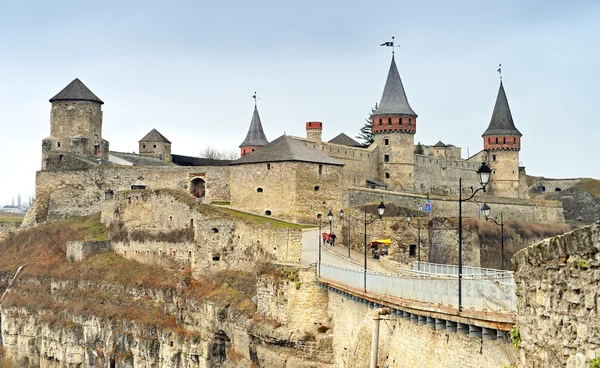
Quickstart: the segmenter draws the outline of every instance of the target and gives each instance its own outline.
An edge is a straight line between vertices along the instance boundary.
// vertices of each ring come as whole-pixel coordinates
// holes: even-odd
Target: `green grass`
[[[577,189],[584,190],[588,192],[597,198],[600,198],[600,180],[592,179],[583,179],[571,187],[573,189]]]
[[[270,227],[275,228],[301,229],[308,228],[313,228],[314,226],[310,225],[306,225],[286,222],[269,217],[261,216],[235,210],[227,208],[221,208],[222,211],[232,216],[233,217],[253,221],[260,224],[264,225],[268,222]]]
[[[214,205],[224,205],[229,206],[230,204],[230,202],[228,201],[212,201],[211,204]]]
[[[16,222],[20,223],[24,221],[23,220],[25,215],[23,214],[1,213],[3,214],[0,214],[0,222]]]

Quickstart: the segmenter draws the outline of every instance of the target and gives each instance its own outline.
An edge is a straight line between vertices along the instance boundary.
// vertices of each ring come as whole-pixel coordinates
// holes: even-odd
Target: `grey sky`
[[[437,140],[463,147],[463,158],[482,149],[482,133],[489,123],[499,83],[496,68],[502,62],[505,88],[517,128],[523,133],[521,161],[529,174],[550,177],[600,177],[600,166],[596,162],[597,143],[600,139],[597,114],[600,55],[600,1],[410,1],[364,2],[309,0],[295,3],[282,1],[105,1],[101,2],[47,1],[2,2],[0,16],[0,118],[2,142],[0,146],[0,204],[8,204],[20,191],[25,198],[34,191],[35,173],[41,166],[41,140],[49,135],[49,99],[77,76],[105,103],[103,134],[115,151],[137,151],[137,141],[154,127],[173,142],[173,153],[195,155],[207,144],[220,149],[236,149],[245,136],[252,114],[254,90],[258,91],[258,105],[267,138],[273,140],[284,133],[303,136],[305,121],[323,121],[326,141],[341,132],[355,137],[372,107],[381,96],[390,61],[390,49],[378,45],[394,36],[401,47],[396,49],[398,66],[411,106],[419,116],[415,141],[433,145]]]

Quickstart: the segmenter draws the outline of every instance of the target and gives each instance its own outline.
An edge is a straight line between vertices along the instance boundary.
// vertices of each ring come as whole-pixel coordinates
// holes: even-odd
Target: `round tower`
[[[416,131],[416,125],[417,115],[410,106],[393,56],[381,100],[376,110],[371,116],[373,125],[374,141],[378,147],[379,158],[378,173],[379,178],[391,188],[414,191],[414,135]]]
[[[482,136],[484,141],[484,149],[487,153],[488,157],[489,166],[492,171],[489,184],[490,192],[496,196],[517,198],[519,191],[519,153],[521,146],[521,139],[522,135],[515,126],[513,120],[503,85],[501,81],[491,120],[488,127]]]
[[[240,146],[240,156],[243,157],[259,149],[269,143],[265,135],[263,130],[261,120],[257,108],[256,103],[255,106],[249,129],[245,139]]]
[[[102,112],[101,107],[103,102],[82,83],[79,79],[75,79],[60,92],[51,99],[50,137],[44,139],[42,145],[43,157],[42,168],[45,168],[46,164],[51,157],[57,153],[61,160],[63,159],[62,151],[87,156],[92,156],[102,159],[108,159],[108,142],[102,139]]]
[[[159,132],[155,129],[152,129],[148,134],[139,141],[139,154],[144,156],[153,157],[157,158],[166,162],[171,162],[172,158],[171,153],[171,142]]]
[[[307,122],[306,125],[306,133],[307,139],[318,142],[322,142],[322,122]]]

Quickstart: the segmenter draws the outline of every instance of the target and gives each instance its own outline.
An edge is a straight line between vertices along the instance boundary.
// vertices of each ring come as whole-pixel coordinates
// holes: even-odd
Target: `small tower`
[[[261,121],[256,105],[255,106],[249,129],[245,139],[240,146],[241,151],[240,155],[242,157],[255,151],[259,149],[269,143],[265,135],[263,130]]]
[[[60,92],[49,100],[51,103],[50,136],[42,141],[42,169],[46,168],[48,160],[55,156],[62,158],[61,152],[67,152],[104,159],[108,159],[109,142],[102,139],[102,112],[101,107],[103,102],[83,84],[80,80],[76,78]]]
[[[306,133],[307,139],[318,142],[322,142],[322,122],[307,122],[306,125]]]
[[[374,134],[374,141],[377,145],[380,156],[378,171],[379,178],[391,188],[401,189],[410,191],[414,190],[414,135],[416,131],[416,123],[417,115],[410,106],[397,68],[394,56],[392,56],[391,64],[381,99],[377,109],[372,115],[372,130]]]
[[[522,134],[515,127],[503,85],[501,81],[491,120],[487,129],[482,135],[484,142],[484,150],[487,151],[489,166],[492,171],[489,186],[492,194],[496,196],[505,197],[518,197],[519,177],[519,155],[521,139]]]
[[[155,129],[152,129],[148,134],[139,141],[139,154],[144,156],[155,157],[166,162],[171,162],[172,159],[171,154],[171,142],[159,132]]]

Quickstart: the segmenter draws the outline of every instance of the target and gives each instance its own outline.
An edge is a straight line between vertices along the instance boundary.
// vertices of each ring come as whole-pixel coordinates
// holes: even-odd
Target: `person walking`
[[[331,246],[335,246],[335,242],[337,237],[336,237],[335,233],[331,233]]]

